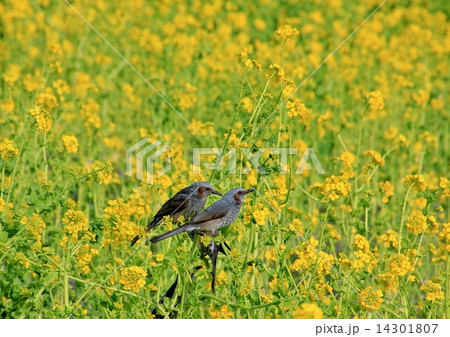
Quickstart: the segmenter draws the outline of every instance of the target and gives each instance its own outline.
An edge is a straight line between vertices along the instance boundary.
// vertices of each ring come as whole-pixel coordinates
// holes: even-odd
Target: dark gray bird
[[[175,229],[155,237],[150,240],[153,243],[160,241],[181,233],[186,232],[191,233],[195,231],[212,236],[219,236],[219,230],[233,223],[238,216],[244,199],[247,194],[256,190],[254,189],[250,189],[236,188],[229,191],[219,200],[197,215],[188,223]]]
[[[191,185],[181,190],[165,203],[147,226],[145,230],[148,231],[161,223],[165,216],[170,217],[172,221],[176,222],[182,215],[185,220],[191,219],[200,213],[204,207],[208,196],[214,194],[222,196],[222,194],[214,189],[209,183],[203,182],[196,182]],[[141,238],[138,234],[131,242],[131,247]]]

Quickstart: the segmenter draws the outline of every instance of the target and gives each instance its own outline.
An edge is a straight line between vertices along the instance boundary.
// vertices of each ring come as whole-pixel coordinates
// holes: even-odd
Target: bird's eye
[[[242,191],[239,191],[238,194],[242,194]]]

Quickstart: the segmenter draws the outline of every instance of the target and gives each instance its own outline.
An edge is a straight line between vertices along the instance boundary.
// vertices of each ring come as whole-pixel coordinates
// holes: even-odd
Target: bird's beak
[[[214,190],[210,193],[215,194],[221,196],[222,196],[224,195],[219,192],[215,190]]]
[[[245,192],[245,194],[252,193],[250,192],[255,192],[257,191],[253,188],[249,188],[251,189],[247,189]]]

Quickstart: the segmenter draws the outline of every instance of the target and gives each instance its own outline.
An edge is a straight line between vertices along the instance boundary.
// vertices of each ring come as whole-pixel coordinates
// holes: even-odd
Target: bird
[[[145,229],[147,232],[151,229],[160,224],[166,216],[170,217],[172,221],[176,222],[181,216],[185,219],[192,219],[202,211],[205,205],[208,196],[212,194],[223,196],[221,193],[216,190],[207,182],[199,181],[183,189],[178,192],[164,204],[152,219]],[[131,247],[140,239],[140,235],[136,235],[131,242]]]
[[[150,243],[155,243],[181,233],[186,232],[190,233],[195,232],[206,234],[213,237],[218,236],[221,229],[233,223],[239,215],[244,198],[248,193],[255,192],[255,189],[234,188],[226,193],[222,198],[198,214],[190,221],[184,225],[163,234],[150,239]]]

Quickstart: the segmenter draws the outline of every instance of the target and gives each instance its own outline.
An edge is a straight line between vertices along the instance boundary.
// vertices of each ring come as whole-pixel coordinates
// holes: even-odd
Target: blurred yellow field
[[[171,1],[7,0],[0,2],[0,318],[450,318],[449,126],[448,95],[450,40],[449,7],[446,1],[383,0],[243,1]],[[207,181],[222,194],[236,187],[257,189],[246,197],[239,218],[216,237],[195,237],[205,244],[225,241],[232,249],[218,256],[215,292],[211,292],[211,263],[200,255],[197,245],[184,233],[154,244],[140,240],[132,247],[129,242],[138,234],[147,239],[177,227],[168,219],[147,234],[143,230],[163,204],[179,190],[197,181]],[[149,145],[161,150],[149,172]],[[176,279],[178,283],[174,295],[160,300]],[[221,197],[210,196],[207,206]]]

